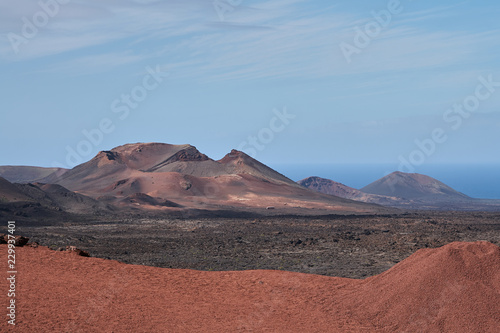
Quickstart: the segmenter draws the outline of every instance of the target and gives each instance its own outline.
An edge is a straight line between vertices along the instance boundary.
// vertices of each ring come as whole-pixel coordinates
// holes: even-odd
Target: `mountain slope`
[[[90,161],[77,166],[64,174],[59,183],[68,184],[74,188],[75,183],[80,183],[82,188],[89,187],[85,184],[112,175],[121,175],[125,177],[130,175],[145,174],[164,173],[173,172],[196,177],[213,177],[225,175],[246,174],[277,181],[296,186],[294,182],[282,175],[245,154],[234,150],[219,161],[215,161],[198,151],[193,145],[174,145],[157,143],[129,144],[117,147],[109,151],[102,151]]]
[[[30,187],[35,187],[44,193],[52,204],[67,212],[85,214],[93,214],[101,212],[110,212],[111,208],[103,203],[84,195],[70,191],[62,186],[55,184],[34,183],[25,185],[20,184],[19,186]]]
[[[394,172],[362,188],[361,191],[368,193],[410,199],[441,200],[447,200],[445,201],[471,199],[466,195],[457,191],[437,180],[428,176],[414,173]]]
[[[323,193],[337,196],[350,199],[360,197],[363,193],[356,189],[347,186],[341,183],[331,180],[319,177],[313,177],[309,177],[302,180],[298,181],[298,184],[307,188]]]
[[[407,204],[405,200],[395,197],[366,193],[337,182],[328,179],[317,177],[309,177],[296,183],[307,188],[318,192],[353,200],[370,203],[392,206],[399,206],[404,203]]]
[[[24,183],[37,182],[52,183],[54,182],[67,171],[67,169],[59,168],[49,168],[26,166],[0,166],[0,177],[2,177],[13,183]]]
[[[0,202],[14,202],[31,201],[31,198],[21,191],[16,185],[11,183],[7,180],[1,177],[0,178]]]
[[[218,162],[223,165],[226,174],[246,174],[269,179],[289,185],[296,186],[296,183],[273,169],[254,159],[241,151],[233,150]]]
[[[55,214],[58,212],[64,212],[82,214],[110,213],[113,209],[105,204],[96,200],[81,194],[75,193],[59,185],[38,183],[28,184],[14,184],[0,177],[0,201],[3,210],[7,212],[12,211],[16,212],[21,216],[25,216],[29,207],[34,207],[38,209],[38,214],[37,218],[47,215],[48,210],[50,215]]]

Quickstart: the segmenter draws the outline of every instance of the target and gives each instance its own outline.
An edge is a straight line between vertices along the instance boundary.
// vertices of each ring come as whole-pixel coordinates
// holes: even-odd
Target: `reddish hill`
[[[293,181],[269,167],[240,151],[233,150],[223,158],[218,161],[223,167],[226,174],[245,174],[252,175],[257,177],[270,179],[279,182],[296,187],[296,185]]]
[[[187,208],[204,209],[225,209],[234,210],[250,208],[264,209],[269,207],[290,211],[290,209],[311,209],[340,212],[378,212],[384,208],[326,195],[307,190],[281,174],[241,152],[234,150],[219,161],[213,160],[198,151],[195,147],[188,145],[173,145],[157,143],[139,143],[121,146],[108,151],[101,152],[91,160],[66,172],[58,183],[71,190],[96,198],[116,198],[115,204],[126,206],[132,201],[123,199],[135,194],[147,195],[157,202],[171,201],[177,205],[156,205],[155,209],[170,210],[179,210],[180,206]],[[134,206],[151,209],[152,205],[133,205]],[[131,200],[136,204],[142,200]]]
[[[80,257],[72,253],[51,251],[46,248],[18,248],[16,254],[18,271],[16,308],[17,312],[17,329],[32,332],[62,331],[67,332],[89,331],[112,332],[236,332],[240,331],[303,332],[496,332],[500,326],[500,249],[490,242],[452,243],[441,248],[421,250],[382,274],[363,280],[355,280],[277,271],[211,272],[167,269],[128,265],[101,259]],[[0,285],[3,290],[8,290],[7,280],[3,279]],[[7,245],[0,245],[0,252],[6,257]],[[0,305],[5,309],[8,299],[3,297]],[[3,320],[3,330],[7,330],[7,322]]]
[[[62,184],[68,184],[68,187],[91,187],[87,184],[97,180],[102,180],[109,176],[117,174],[129,175],[134,174],[152,174],[173,172],[196,177],[213,177],[227,175],[246,174],[290,184],[295,186],[294,182],[270,168],[241,152],[234,150],[219,161],[215,161],[200,152],[194,147],[190,145],[174,145],[158,143],[130,144],[117,147],[109,151],[103,151],[87,163],[79,165],[65,174],[60,182]]]
[[[369,302],[358,300],[352,303],[354,312],[370,313],[375,324],[393,327],[394,331],[457,332],[494,332],[500,325],[500,248],[490,243],[484,242],[467,243],[455,242],[438,249],[422,249],[389,270],[377,276],[366,279],[358,290],[361,295],[376,290],[380,297],[373,297]],[[362,306],[362,310],[356,310],[357,305]],[[401,318],[405,318],[405,322],[401,323]]]

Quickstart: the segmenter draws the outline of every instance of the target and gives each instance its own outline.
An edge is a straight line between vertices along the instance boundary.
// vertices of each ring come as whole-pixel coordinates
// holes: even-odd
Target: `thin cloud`
[[[392,23],[359,54],[354,55],[352,64],[347,64],[339,48],[341,42],[352,42],[354,35],[353,26],[366,23],[367,18],[356,17],[351,13],[340,12],[334,7],[322,12],[307,6],[307,0],[260,1],[249,7],[245,3],[235,8],[226,22],[219,22],[213,6],[205,1],[120,1],[106,0],[101,2],[79,1],[68,4],[38,36],[29,42],[18,57],[13,57],[7,45],[0,45],[0,55],[7,61],[29,59],[66,53],[70,51],[79,50],[78,56],[68,56],[62,67],[87,68],[92,70],[109,68],[102,63],[113,62],[114,67],[151,59],[173,69],[183,78],[195,78],[206,82],[225,80],[245,80],[282,77],[315,78],[440,68],[461,64],[472,64],[479,59],[488,60],[496,53],[489,51],[498,46],[499,31],[482,32],[460,31],[428,31],[420,22],[452,14],[450,7],[439,7],[417,12],[406,12],[394,18]],[[18,15],[21,10],[21,5],[30,1],[23,0],[7,7]],[[0,24],[0,31],[4,33],[13,27],[10,22]],[[61,66],[51,66],[56,70]]]

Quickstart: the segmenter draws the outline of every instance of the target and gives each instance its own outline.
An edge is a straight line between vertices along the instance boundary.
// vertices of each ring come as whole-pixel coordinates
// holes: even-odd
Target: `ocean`
[[[500,165],[483,165],[459,164],[448,165],[442,164],[440,165],[424,165],[416,168],[415,172],[432,177],[461,192],[471,197],[489,199],[500,199]],[[397,165],[391,164],[376,164],[372,165],[354,164],[334,164],[330,165],[324,164],[307,165],[303,164],[269,164],[269,166],[293,180],[296,181],[312,176],[317,176],[333,180],[344,184],[351,187],[359,189],[384,176],[392,172],[397,170]]]

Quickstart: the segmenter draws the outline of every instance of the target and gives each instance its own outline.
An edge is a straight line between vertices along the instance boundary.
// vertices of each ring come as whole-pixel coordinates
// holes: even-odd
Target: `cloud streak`
[[[219,22],[213,8],[205,1],[124,1],[106,0],[97,2],[80,0],[72,2],[64,7],[53,21],[15,57],[6,43],[0,45],[0,56],[6,61],[20,61],[62,54],[78,50],[78,55],[68,55],[67,59],[49,68],[63,70],[85,67],[95,71],[155,58],[183,78],[200,78],[204,81],[245,80],[268,78],[315,78],[415,70],[430,70],[434,68],[444,68],[459,64],[470,64],[479,59],[487,61],[492,59],[492,49],[498,47],[500,31],[427,30],[421,23],[448,15],[449,7],[439,7],[413,12],[408,10],[399,17],[395,17],[384,33],[347,66],[338,47],[339,43],[353,38],[352,27],[366,22],[370,17],[370,9],[364,18],[332,8],[322,11],[308,7],[306,1],[254,1],[251,7],[244,4],[235,9],[226,22]],[[22,0],[2,5],[0,31],[5,40],[7,32],[20,30],[20,19],[40,9],[31,1]]]

